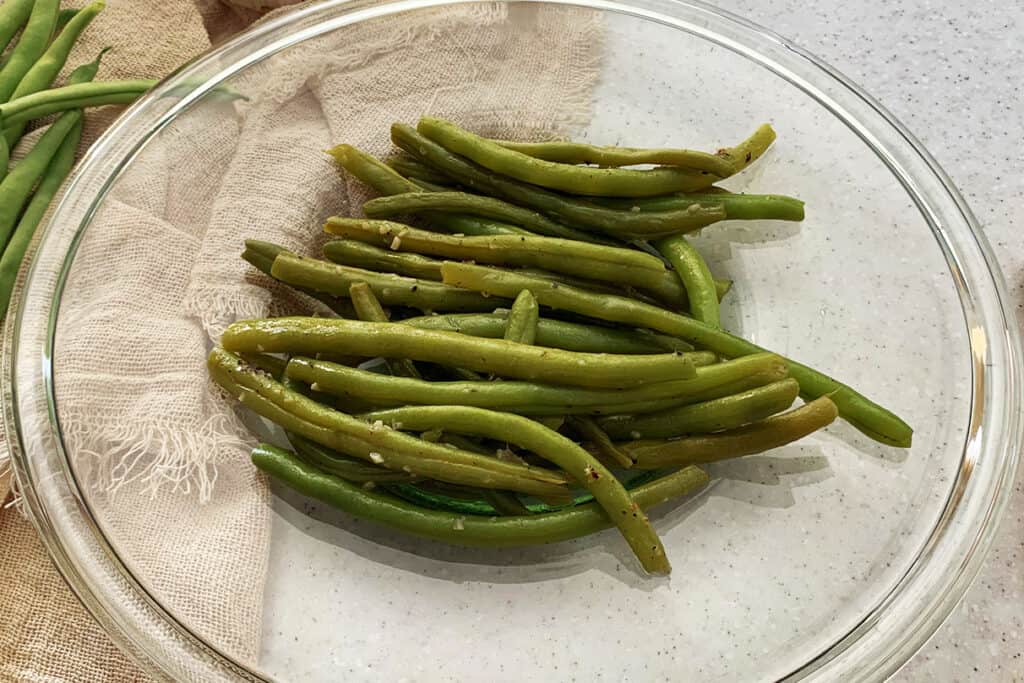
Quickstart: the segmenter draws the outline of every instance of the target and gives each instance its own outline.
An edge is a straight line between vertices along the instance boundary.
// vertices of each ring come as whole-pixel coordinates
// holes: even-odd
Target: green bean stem
[[[262,443],[252,454],[252,460],[257,467],[302,494],[314,498],[354,516],[367,519],[419,536],[463,546],[510,547],[559,542],[590,534],[611,527],[612,522],[597,504],[593,503],[555,512],[527,516],[477,517],[423,509],[378,492],[366,490],[359,486],[322,472],[303,462],[292,453]],[[705,486],[709,480],[708,476],[698,467],[689,467],[638,487],[631,492],[634,502],[644,510],[693,492]]]
[[[694,206],[681,211],[651,212],[637,212],[609,209],[584,200],[579,200],[495,174],[456,155],[418,133],[414,128],[401,124],[393,124],[391,131],[392,141],[399,147],[422,162],[442,172],[468,188],[533,209],[572,226],[597,230],[616,237],[633,238],[653,238],[692,231],[725,218],[725,211],[721,206],[709,207]]]
[[[364,282],[357,282],[350,285],[350,297],[359,319],[364,321],[385,323],[389,322],[390,318],[374,295],[372,289]],[[420,379],[421,375],[409,359],[394,358],[385,360],[393,375]]]
[[[566,164],[586,164],[604,167],[617,167],[648,164],[678,167],[706,172],[724,178],[733,174],[736,170],[730,161],[716,154],[686,149],[669,149],[637,148],[614,146],[597,146],[584,143],[565,141],[537,142],[519,142],[499,140],[491,140],[496,144],[537,159]]]
[[[275,258],[283,253],[289,254],[293,253],[282,247],[272,243],[251,239],[245,241],[245,248],[241,257],[269,277],[273,278],[272,268]],[[290,285],[294,289],[321,302],[338,315],[344,318],[356,318],[355,311],[350,302],[346,299],[333,296],[305,287]]]
[[[601,388],[624,388],[652,382],[692,378],[697,374],[693,364],[681,354],[623,355],[581,353],[519,344],[502,340],[472,337],[445,331],[421,329],[398,323],[372,323],[335,319],[287,317],[274,319],[242,321],[229,325],[220,342],[227,351],[284,353],[310,355],[320,352],[333,352],[372,356],[401,357],[461,367],[497,375],[552,383]]]
[[[837,407],[826,395],[793,410],[746,426],[716,434],[692,436],[670,441],[635,441],[616,445],[634,460],[636,468],[653,470],[676,466],[685,466],[756,454],[794,442],[832,423],[838,415]]]
[[[765,351],[755,344],[695,320],[626,298],[609,295],[594,295],[585,291],[564,286],[554,287],[540,279],[469,264],[446,262],[442,267],[443,280],[453,285],[501,296],[511,294],[528,288],[542,305],[617,323],[646,328],[678,337],[727,358],[734,358]],[[807,398],[829,395],[839,410],[841,416],[868,436],[881,442],[900,447],[910,447],[912,440],[912,429],[896,415],[868,399],[851,388],[811,368],[787,359],[790,374],[799,381],[802,394]]]
[[[608,469],[573,441],[525,417],[466,406],[417,406],[378,411],[366,415],[367,420],[382,420],[387,424],[400,424],[403,429],[425,429],[437,427],[452,431],[505,441],[520,446],[553,463],[571,475],[579,484],[588,489],[598,503],[615,523],[646,571],[659,574],[669,574],[670,566],[662,544],[646,516],[621,484]]]
[[[68,85],[27,95],[0,105],[0,121],[6,129],[15,124],[69,110],[113,104],[130,104],[156,84],[155,80],[137,79],[139,80],[116,80],[91,83]]]
[[[504,336],[505,340],[533,346],[536,337],[539,314],[539,307],[536,300],[528,290],[522,290],[516,298],[510,311]]]
[[[701,190],[715,183],[720,177],[705,171],[673,167],[664,167],[646,170],[582,167],[547,161],[524,154],[472,133],[448,121],[431,117],[422,117],[417,126],[418,132],[451,152],[462,156],[487,169],[523,182],[550,189],[580,195],[637,197],[664,194],[668,192]]]
[[[59,12],[59,0],[36,0],[31,5],[31,12],[24,24],[20,37],[0,69],[0,104],[8,101],[25,75],[46,50]],[[15,20],[22,15],[23,8],[15,2],[13,7],[9,10]],[[7,116],[0,116],[0,120],[5,120]],[[8,28],[3,28],[5,34]]]
[[[719,301],[714,280],[705,260],[683,235],[662,238],[655,245],[659,252],[668,260],[685,289],[690,313],[696,319],[712,327],[721,327]]]

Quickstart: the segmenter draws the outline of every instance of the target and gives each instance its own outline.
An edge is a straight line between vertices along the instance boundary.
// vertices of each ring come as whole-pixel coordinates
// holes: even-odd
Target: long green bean
[[[536,300],[528,290],[522,290],[514,301],[507,320],[506,330],[504,336],[505,340],[529,345],[533,345],[536,338],[537,328],[539,317],[539,307]]]
[[[762,156],[776,139],[776,133],[768,123],[760,125],[752,135],[734,147],[719,149],[717,154],[732,164],[736,172],[741,171]]]
[[[649,383],[630,389],[583,389],[512,380],[485,383],[466,381],[427,381],[390,376],[319,360],[295,356],[288,364],[288,376],[314,386],[321,391],[345,398],[354,397],[374,402],[445,405],[460,404],[530,415],[603,414],[628,413],[643,405],[645,412],[664,409],[676,405],[706,401],[778,381],[786,377],[786,368],[781,358],[772,354],[757,354],[714,365],[697,368],[695,378]]]
[[[655,245],[659,252],[668,260],[685,289],[690,313],[695,318],[712,327],[721,327],[719,304],[716,286],[708,265],[698,251],[692,246],[683,234],[660,239]]]
[[[74,109],[114,104],[130,104],[156,84],[156,80],[137,79],[103,81],[94,83],[67,85],[34,93],[0,105],[0,122],[6,128],[19,123]]]
[[[765,351],[760,346],[692,319],[626,298],[609,295],[596,296],[583,290],[562,286],[552,286],[540,279],[468,264],[446,262],[442,267],[443,280],[453,285],[502,296],[529,288],[541,305],[628,325],[646,328],[678,337],[729,359]],[[787,359],[791,375],[800,382],[801,393],[808,399],[828,395],[837,406],[842,417],[871,438],[894,446],[909,447],[912,441],[912,429],[896,415],[845,385],[811,368]]]
[[[323,254],[329,260],[337,264],[375,271],[440,282],[441,277],[440,270],[442,261],[412,253],[400,253],[355,240],[333,240],[324,245]]]
[[[421,329],[398,323],[371,323],[334,319],[285,317],[276,319],[241,321],[230,325],[222,336],[221,343],[227,351],[250,352],[279,352],[308,355],[320,352],[337,352],[361,355],[402,357],[462,367],[503,376],[552,383],[601,388],[624,388],[652,382],[692,378],[697,374],[693,364],[681,354],[633,355],[589,354],[518,344],[501,340],[472,337],[445,331]]]
[[[11,51],[0,70],[0,104],[8,101],[20,82],[33,65],[46,51],[59,11],[59,0],[36,0],[32,4],[30,14],[15,47]],[[11,9],[16,18],[23,10],[17,5]]]
[[[706,172],[724,178],[736,173],[732,162],[716,154],[686,149],[659,148],[637,148],[614,146],[599,146],[583,143],[567,141],[535,142],[520,142],[500,140],[492,140],[495,144],[537,159],[565,164],[586,164],[604,167],[617,167],[639,165],[651,165],[673,166]]]
[[[722,205],[727,220],[770,220],[801,221],[805,218],[804,202],[796,198],[782,195],[729,193],[693,193],[627,200],[623,199],[597,199],[591,200],[602,206],[623,210],[629,210],[642,212],[679,210],[687,208],[694,202],[707,206]]]
[[[300,493],[312,497],[357,517],[368,519],[415,535],[464,546],[510,547],[558,542],[577,538],[612,526],[612,522],[597,504],[593,503],[555,512],[525,516],[487,517],[462,515],[439,511],[426,510],[375,491],[368,491],[359,486],[322,472],[304,463],[292,453],[263,444],[253,451],[252,460],[257,467]],[[689,467],[638,487],[631,492],[634,502],[644,510],[702,488],[710,479],[698,467]]]
[[[272,243],[256,240],[246,240],[242,258],[269,277],[273,278],[272,267],[277,256],[283,253],[292,253],[283,247]],[[355,311],[350,302],[346,299],[333,296],[305,287],[290,285],[294,289],[319,301],[343,318],[356,318]]]
[[[344,456],[298,434],[288,433],[288,439],[297,455],[310,464],[326,472],[352,482],[363,483],[368,482],[379,483],[408,482],[416,479],[411,475],[401,471],[394,471],[355,459]]]
[[[235,355],[216,348],[209,355],[208,368],[213,379],[244,405],[285,429],[347,455],[360,458],[389,469],[423,477],[484,488],[498,488],[543,496],[564,497],[569,493],[562,485],[564,477],[552,471],[508,462],[428,442],[382,425],[372,424],[324,406],[251,368]]]
[[[389,322],[390,318],[374,295],[372,289],[364,282],[355,282],[350,287],[350,297],[359,319],[364,321],[385,323]],[[393,375],[420,379],[422,377],[411,360],[402,358],[385,359],[387,364]]]
[[[282,253],[275,258],[271,271],[273,277],[285,283],[340,297],[348,296],[351,285],[357,282],[366,282],[381,303],[388,306],[407,306],[427,311],[463,311],[468,312],[492,310],[502,300],[489,298],[476,292],[456,288],[442,283],[359,269],[286,253]]]
[[[32,12],[34,0],[6,0],[0,7],[0,53],[4,52],[12,39],[25,24]]]
[[[694,348],[688,343],[673,337],[653,334],[645,330],[618,329],[593,325],[585,325],[561,320],[541,318],[538,322],[535,344],[541,346],[581,352],[621,354],[649,354],[670,351],[689,351]],[[502,338],[505,330],[507,314],[493,313],[489,314],[453,314],[424,316],[404,319],[400,323],[420,328],[457,332],[477,337]]]
[[[623,468],[630,468],[633,464],[632,458],[625,452],[614,444],[608,434],[591,418],[584,416],[571,416],[568,420],[569,427],[573,430],[584,440],[590,442],[598,455],[603,457]]]
[[[422,162],[434,167],[468,188],[503,199],[538,211],[575,227],[599,230],[616,237],[635,238],[653,238],[692,231],[725,218],[725,210],[720,206],[710,207],[695,205],[682,211],[648,212],[621,211],[598,206],[591,202],[575,199],[492,173],[454,154],[418,133],[414,128],[401,124],[393,124],[391,131],[392,141],[399,147]]]
[[[367,419],[382,420],[387,424],[398,424],[404,429],[438,428],[505,441],[520,446],[553,463],[571,475],[579,484],[588,489],[605,512],[615,523],[646,571],[665,575],[670,572],[670,566],[662,544],[646,516],[611,472],[576,443],[530,419],[512,414],[462,406],[416,406],[374,412],[367,415]]]
[[[746,426],[716,434],[692,436],[670,441],[637,441],[617,444],[619,448],[635,460],[635,467],[642,469],[659,469],[667,467],[708,463],[724,459],[756,454],[794,442],[830,424],[838,415],[837,408],[828,397],[823,396],[791,411]]]
[[[447,213],[466,214],[494,220],[524,228],[531,233],[584,242],[601,241],[593,235],[556,222],[539,213],[495,198],[455,191],[425,192],[413,192],[375,198],[363,204],[363,211],[370,218],[388,218],[405,214],[436,213]]]
[[[414,181],[422,181],[435,185],[446,186],[451,182],[448,177],[414,158],[404,154],[400,154],[387,159],[386,164],[395,171],[407,179]]]
[[[789,408],[800,392],[797,380],[789,378],[732,395],[643,415],[616,415],[601,419],[598,425],[613,439],[670,438],[685,434],[710,433],[735,428],[766,418]]]
[[[19,81],[9,99],[15,99],[49,88],[65,64],[71,51],[82,32],[105,7],[105,0],[96,0],[81,9],[72,17],[50,45]],[[9,146],[13,146],[20,138],[25,126],[25,121],[6,128],[3,133]]]
[[[418,132],[453,153],[458,154],[489,170],[520,181],[555,190],[580,195],[639,197],[682,191],[696,191],[707,187],[722,178],[706,171],[674,167],[663,167],[647,170],[583,167],[548,161],[524,154],[472,133],[448,121],[431,117],[422,117],[417,126]]]

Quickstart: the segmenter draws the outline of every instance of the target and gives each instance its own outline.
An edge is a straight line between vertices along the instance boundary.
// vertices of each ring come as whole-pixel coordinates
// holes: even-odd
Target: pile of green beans
[[[93,62],[77,66],[60,87],[52,87],[80,36],[105,8],[105,0],[95,0],[79,8],[60,8],[60,0],[7,0],[0,5],[0,53],[7,54],[0,67],[0,319],[6,315],[20,267],[39,224],[73,167],[77,148],[82,136],[82,109],[102,105],[131,103],[154,84],[153,80],[95,81],[105,48]],[[9,169],[12,148],[20,142],[29,122],[55,114],[60,115],[14,167]]]
[[[605,147],[576,142],[524,142],[489,139],[437,118],[423,118],[415,128],[395,123],[390,133],[402,153],[385,163],[345,143],[328,150],[340,171],[380,193],[362,206],[365,216],[329,217],[323,229],[335,238],[323,246],[323,258],[300,255],[278,245],[248,240],[242,256],[259,271],[326,305],[338,317],[292,317],[239,321],[228,327],[208,359],[210,374],[229,396],[284,429],[291,449],[262,444],[251,453],[255,465],[286,484],[339,509],[414,534],[459,545],[509,546],[561,541],[615,526],[647,573],[669,573],[669,558],[645,509],[698,490],[710,477],[697,466],[760,453],[797,441],[842,418],[883,443],[908,447],[912,432],[897,416],[834,379],[725,331],[719,305],[732,283],[717,278],[687,233],[721,220],[804,220],[804,204],[791,196],[731,194],[713,184],[742,171],[766,152],[776,136],[767,124],[737,146],[708,152],[687,149]]]

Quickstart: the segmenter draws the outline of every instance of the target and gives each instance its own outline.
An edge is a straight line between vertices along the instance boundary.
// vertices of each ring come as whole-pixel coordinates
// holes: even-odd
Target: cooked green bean
[[[533,345],[536,338],[537,328],[539,317],[539,307],[536,300],[528,290],[523,290],[516,298],[508,316],[504,336],[505,340],[529,345]]]
[[[61,147],[64,140],[77,125],[81,118],[81,111],[71,111],[64,114],[54,122],[36,143],[27,155],[10,171],[0,184],[0,247],[5,247],[15,227],[22,209],[28,200],[37,181],[42,177]]]
[[[432,117],[422,117],[417,126],[418,132],[446,149],[496,173],[538,186],[579,195],[638,197],[685,191],[694,191],[708,187],[722,178],[706,171],[674,167],[663,167],[646,170],[582,167],[547,161],[524,154],[472,133],[448,121]]]
[[[628,413],[642,407],[644,413],[683,404],[702,402],[778,381],[786,377],[786,368],[781,358],[772,354],[756,354],[723,363],[697,368],[695,378],[649,383],[630,389],[584,389],[510,380],[483,383],[468,381],[428,381],[394,377],[324,361],[296,356],[289,361],[287,375],[323,391],[343,398],[354,397],[373,402],[444,405],[460,404],[531,415],[601,414]]]
[[[30,14],[17,42],[0,69],[0,103],[8,102],[21,80],[46,50],[59,12],[59,0],[35,0],[32,4]],[[10,10],[16,19],[21,14],[22,9],[17,3]]]
[[[416,406],[373,412],[365,417],[371,420],[383,420],[386,424],[399,425],[404,429],[438,428],[505,441],[518,445],[553,463],[568,473],[581,485],[590,491],[598,503],[615,523],[646,571],[665,575],[671,570],[661,542],[647,518],[622,485],[608,469],[573,441],[527,418],[511,414],[464,406]]]
[[[271,271],[273,277],[293,286],[299,286],[331,295],[343,297],[348,296],[350,286],[356,282],[366,282],[381,303],[388,306],[407,306],[427,311],[488,311],[500,304],[501,299],[493,299],[473,291],[463,290],[437,282],[381,273],[349,267],[287,253],[282,253],[275,258]]]
[[[407,179],[414,181],[419,180],[435,185],[446,186],[451,182],[448,177],[414,158],[403,154],[389,158],[386,162],[389,167]]]
[[[302,436],[294,433],[288,433],[288,439],[297,455],[305,461],[323,471],[342,478],[348,481],[360,483],[371,482],[377,483],[408,482],[416,478],[405,472],[391,470],[358,460],[344,456]]]
[[[25,24],[31,15],[35,0],[6,0],[0,7],[0,53],[4,53],[12,39]]]
[[[592,244],[557,238],[536,236],[506,236],[462,237],[439,234],[388,221],[340,217],[330,217],[323,228],[330,234],[388,247],[395,251],[402,250],[449,258],[471,260],[482,263],[535,267],[593,280],[630,285],[649,291],[662,301],[683,307],[687,306],[687,295],[682,283],[657,256],[634,249]]]
[[[804,202],[792,197],[781,195],[717,193],[689,193],[629,200],[619,199],[594,199],[595,203],[611,208],[643,212],[656,211],[667,211],[685,209],[694,202],[707,206],[722,205],[728,220],[769,220],[802,221],[804,217]]]
[[[637,441],[618,444],[619,448],[628,454],[636,461],[635,466],[642,469],[659,469],[667,467],[708,463],[724,459],[756,454],[794,442],[830,424],[839,415],[836,407],[826,395],[791,411],[746,426],[716,434],[692,436],[670,441]]]
[[[714,280],[707,264],[698,251],[692,246],[683,234],[660,239],[655,245],[659,252],[668,260],[685,289],[690,313],[696,319],[712,327],[721,327],[718,295]]]
[[[105,0],[96,0],[77,11],[41,56],[31,66],[18,83],[9,99],[15,99],[49,88],[65,64],[71,51],[82,32],[105,7]],[[20,138],[25,126],[25,121],[8,127],[3,132],[8,144],[12,147]]]
[[[598,455],[623,468],[630,468],[633,464],[632,458],[614,444],[606,432],[595,422],[591,418],[584,416],[571,416],[568,420],[569,427],[575,431],[582,439],[591,443]]]
[[[736,173],[744,169],[763,155],[765,151],[769,148],[776,138],[776,133],[769,124],[762,124],[750,137],[734,147],[719,149],[717,154],[732,164]]]
[[[684,149],[670,149],[637,148],[614,146],[599,146],[583,143],[567,141],[535,142],[519,142],[499,140],[492,140],[495,144],[537,159],[565,164],[586,164],[604,167],[617,167],[639,165],[652,165],[673,166],[706,172],[724,178],[736,173],[733,164],[721,156],[706,152]]]
[[[6,129],[15,124],[70,110],[114,104],[130,104],[156,84],[156,80],[117,80],[68,85],[27,95],[0,105],[0,122]]]
[[[554,286],[539,279],[469,264],[446,262],[442,267],[444,281],[454,285],[500,296],[513,294],[529,288],[541,305],[566,310],[604,320],[653,330],[678,337],[727,358],[734,358],[764,351],[760,346],[692,319],[626,298],[609,295],[595,295],[583,290],[562,286]],[[912,429],[896,415],[868,399],[851,388],[813,369],[787,359],[791,375],[799,381],[802,394],[809,399],[828,394],[838,408],[841,416],[865,434],[881,442],[902,447],[910,447],[912,439]]]
[[[384,323],[389,322],[390,318],[374,295],[372,289],[364,282],[355,282],[350,287],[350,297],[359,319],[368,322],[379,322]],[[421,375],[411,360],[400,358],[385,359],[387,364],[393,375],[397,376],[421,379]]]
[[[411,192],[420,192],[421,188],[375,158],[350,145],[341,144],[327,151],[338,167],[342,168],[381,194],[387,196]],[[510,234],[527,234],[527,231],[517,227],[480,218],[449,213],[436,213],[425,216],[431,226],[448,232],[472,235]]]
[[[222,345],[229,351],[281,352],[308,355],[320,352],[336,352],[360,355],[401,357],[462,367],[503,376],[552,383],[601,388],[624,388],[652,382],[692,378],[697,374],[693,364],[681,354],[625,355],[580,353],[513,343],[502,340],[473,337],[445,331],[421,329],[398,323],[371,323],[334,319],[287,317],[275,319],[242,321],[230,325],[222,336]]]
[[[591,202],[573,199],[544,189],[495,174],[451,153],[405,124],[393,124],[391,131],[392,142],[414,157],[449,176],[468,188],[533,209],[575,227],[599,230],[616,237],[633,238],[653,238],[692,231],[725,218],[723,207],[702,207],[695,205],[682,211],[644,212],[621,211],[598,206]]]
[[[285,429],[347,455],[360,458],[389,469],[423,477],[484,488],[498,488],[549,497],[564,497],[569,493],[562,485],[563,477],[552,471],[508,462],[428,442],[381,425],[372,424],[329,408],[249,367],[235,355],[216,348],[209,354],[208,367],[213,379],[244,405]]]
[[[436,213],[447,213],[466,214],[499,221],[524,228],[532,233],[582,242],[595,242],[604,241],[592,234],[577,230],[554,221],[539,213],[495,198],[454,191],[432,192],[416,192],[379,197],[368,201],[362,207],[365,214],[372,218],[388,218],[405,214]]]
[[[644,415],[616,415],[601,419],[598,425],[613,439],[669,438],[687,434],[710,433],[739,427],[766,418],[789,408],[798,395],[800,387],[796,380],[788,378],[740,393]]]
[[[473,491],[471,498],[458,492],[436,490],[434,486],[428,486],[425,481],[423,485],[399,484],[391,484],[383,487],[385,492],[427,511],[440,511],[462,515],[495,517],[501,514],[490,501],[486,500],[486,490]]]
[[[292,453],[262,443],[252,454],[252,460],[257,467],[297,491],[360,518],[365,518],[419,536],[466,546],[509,547],[566,541],[611,527],[613,523],[596,503],[543,514],[498,517],[466,516],[446,512],[426,510],[381,493],[369,490],[322,472],[303,462]],[[672,499],[688,494],[705,486],[709,480],[708,476],[698,467],[689,467],[634,489],[631,493],[633,500],[640,509],[645,510]]]
[[[654,334],[644,330],[629,330],[582,324],[559,320],[542,318],[538,322],[536,345],[573,351],[597,353],[626,354],[648,354],[669,351],[689,351],[693,349],[692,345],[672,337]],[[507,313],[487,314],[456,314],[423,316],[404,319],[401,323],[421,328],[456,332],[478,337],[503,338]]]
[[[48,165],[14,231],[0,258],[0,320],[6,315],[21,263],[28,249],[35,231],[49,207],[54,197],[73,167],[82,130],[82,122],[80,117],[65,137]]]
[[[292,253],[283,247],[267,242],[256,240],[246,240],[242,258],[269,277],[273,278],[272,267],[277,256],[283,253]],[[290,285],[294,289],[321,302],[341,317],[348,318],[356,318],[354,309],[348,300],[333,296],[305,287]]]
[[[498,512],[504,515],[510,516],[531,514],[530,510],[512,493],[501,491],[494,489],[484,491],[486,499],[494,508]]]
[[[412,253],[400,253],[354,240],[333,240],[324,245],[323,254],[329,260],[337,264],[375,271],[395,274],[439,282],[441,278],[440,269],[441,261]]]

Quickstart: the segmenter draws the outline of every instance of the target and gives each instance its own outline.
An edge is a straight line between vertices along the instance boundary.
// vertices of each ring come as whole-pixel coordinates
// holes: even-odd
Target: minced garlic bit
[[[376,486],[375,482],[371,481],[366,481],[368,482],[363,483],[362,487],[367,490],[373,490]]]
[[[641,438],[641,433],[635,430],[630,432],[630,437],[635,440]]]
[[[455,519],[453,526],[454,530],[460,531],[465,529],[465,517],[460,516]]]
[[[263,352],[265,349],[265,347],[261,344],[257,344],[256,346],[256,350],[259,352]]]
[[[380,464],[384,462],[384,459],[380,453],[376,452],[371,452],[367,455],[371,461],[376,464]]]
[[[390,244],[390,248],[393,250],[398,250],[401,245],[401,241],[400,237],[396,235]]]
[[[310,385],[310,389],[313,391],[320,391],[320,386],[315,382]]]

